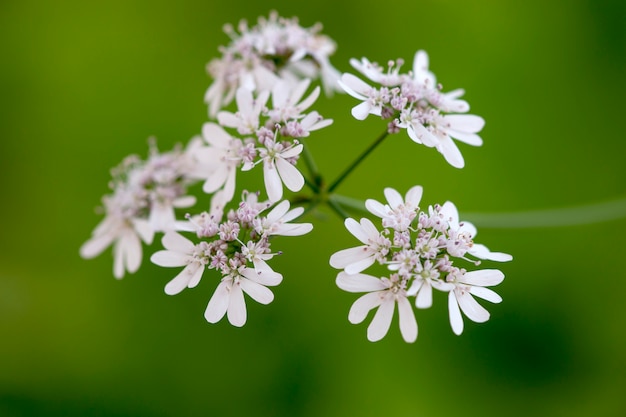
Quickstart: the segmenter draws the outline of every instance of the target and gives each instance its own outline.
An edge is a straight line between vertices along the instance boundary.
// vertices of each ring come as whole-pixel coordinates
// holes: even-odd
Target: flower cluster
[[[409,190],[404,198],[393,188],[385,188],[386,205],[372,199],[365,201],[368,211],[381,219],[382,227],[380,232],[370,220],[364,218],[359,222],[350,218],[346,219],[345,226],[363,245],[339,251],[331,256],[330,264],[335,268],[344,270],[338,274],[336,281],[338,286],[345,291],[367,293],[355,301],[349,313],[349,322],[360,323],[365,319],[369,311],[379,307],[367,331],[368,340],[375,341],[382,339],[389,330],[396,302],[398,306],[401,333],[405,341],[412,342],[417,338],[417,323],[409,301],[409,297],[415,297],[415,307],[422,309],[432,306],[433,289],[448,293],[450,323],[455,334],[460,335],[464,329],[461,311],[473,322],[486,322],[490,315],[472,296],[496,303],[502,301],[498,295],[486,287],[498,284],[505,278],[501,271],[493,269],[468,271],[463,267],[454,264],[456,260],[471,265],[480,265],[479,259],[503,262],[513,259],[509,254],[489,251],[486,246],[472,242],[478,231],[470,222],[460,222],[456,207],[450,202],[429,207],[427,212],[421,211],[419,205],[423,189],[417,185]],[[362,272],[376,263],[383,265],[388,273],[382,279]]]
[[[379,87],[373,87],[351,73],[343,74],[339,83],[347,93],[363,102],[352,109],[352,115],[359,120],[364,120],[370,113],[391,120],[388,124],[388,133],[397,133],[401,128],[407,130],[408,135],[414,142],[437,149],[452,166],[459,168],[464,167],[464,159],[452,138],[474,146],[482,146],[482,139],[476,134],[484,127],[484,121],[480,116],[459,114],[469,111],[469,103],[459,98],[465,93],[461,88],[447,93],[443,93],[441,84],[437,84],[434,74],[428,69],[428,57],[425,51],[418,51],[414,58],[412,73],[399,73],[403,62],[399,60],[389,62],[387,69],[364,58],[360,61],[353,58],[350,62],[353,67]]]
[[[259,18],[257,25],[250,28],[246,21],[241,21],[238,26],[239,33],[230,25],[225,26],[225,33],[231,37],[231,43],[227,46],[219,48],[223,57],[214,59],[208,64],[207,69],[214,81],[206,93],[205,100],[209,106],[209,114],[212,118],[222,108],[230,103],[240,86],[252,91],[269,91],[279,79],[293,84],[304,78],[313,79],[320,77],[328,95],[337,88],[336,84],[339,74],[329,62],[329,56],[333,54],[336,47],[334,42],[325,35],[320,34],[321,24],[308,28],[301,27],[296,18],[289,19],[280,17],[273,11],[268,18]]]
[[[177,148],[169,152],[161,153],[152,145],[149,157],[145,161],[134,155],[129,156],[118,166],[111,171],[112,179],[109,185],[113,193],[103,197],[105,218],[95,229],[91,238],[80,249],[81,257],[92,258],[98,255],[113,243],[114,255],[114,276],[119,279],[124,276],[125,270],[133,274],[139,268],[142,258],[142,248],[141,241],[151,245],[155,232],[163,232],[176,229],[175,208],[186,208],[194,205],[196,201],[195,197],[186,194],[188,186],[195,182],[194,177],[198,175],[199,168],[193,154],[199,143],[193,140],[185,150]]]
[[[323,118],[315,111],[304,113],[319,96],[320,88],[316,87],[307,97],[303,98],[310,84],[310,80],[306,79],[293,85],[281,80],[275,83],[271,91],[262,91],[256,95],[245,87],[238,88],[236,95],[237,113],[222,111],[217,114],[218,124],[210,122],[203,126],[203,137],[208,145],[197,150],[196,156],[201,165],[209,167],[210,171],[203,188],[206,193],[217,193],[212,202],[212,209],[220,208],[233,198],[235,190],[235,179],[237,170],[249,171],[262,162],[266,189],[270,201],[275,202],[281,200],[283,193],[283,185],[293,192],[300,191],[305,183],[304,177],[295,166],[303,149],[303,144],[297,139],[309,136],[310,132],[330,125],[332,120]],[[236,129],[236,136],[228,133],[224,128]],[[266,105],[271,95],[271,106]]]
[[[165,286],[165,292],[170,295],[178,294],[186,288],[192,288],[199,284],[205,269],[213,269],[222,275],[221,281],[210,300],[205,312],[207,322],[216,323],[226,314],[231,325],[240,327],[245,324],[247,316],[243,292],[261,304],[269,304],[273,299],[273,293],[266,287],[278,285],[282,280],[282,275],[274,271],[267,262],[277,254],[270,250],[270,241],[273,236],[294,236],[303,235],[312,230],[312,225],[308,223],[293,224],[289,222],[302,214],[303,208],[290,209],[289,201],[282,201],[266,214],[263,212],[272,205],[268,202],[258,202],[257,194],[244,192],[242,201],[236,210],[230,210],[224,220],[221,212],[204,212],[198,216],[190,217],[186,225],[180,228],[195,232],[200,242],[194,243],[175,231],[166,232],[162,239],[164,249],[153,254],[150,261],[162,267],[185,267],[182,271]]]

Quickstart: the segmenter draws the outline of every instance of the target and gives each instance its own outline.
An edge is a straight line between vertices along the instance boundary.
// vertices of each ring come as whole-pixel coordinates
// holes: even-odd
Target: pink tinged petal
[[[485,270],[472,271],[465,273],[461,281],[462,282],[470,285],[481,286],[483,287],[488,286],[494,286],[499,284],[504,280],[504,275],[501,271],[493,269],[487,269]]]
[[[461,292],[457,289],[455,292],[457,296],[457,300],[461,309],[466,316],[471,320],[475,322],[480,323],[484,322],[488,320],[490,316],[489,312],[483,307],[471,296],[469,292],[458,293]]]
[[[344,90],[350,95],[354,97],[362,100],[366,99],[369,93],[372,89],[372,87],[362,80],[354,75],[349,73],[344,73],[341,78],[340,84],[342,88],[345,86]]]
[[[176,276],[170,281],[166,285],[164,290],[167,295],[175,295],[179,293],[186,288],[187,288],[190,280],[199,268],[202,271],[198,264],[189,264]]]
[[[240,284],[243,291],[247,294],[254,300],[261,304],[267,305],[273,301],[274,295],[271,290],[264,286],[256,282],[249,280],[245,279],[241,279]]]
[[[80,256],[86,259],[92,258],[98,255],[108,247],[113,241],[116,237],[113,233],[109,232],[100,236],[93,237],[82,245],[80,249]]]
[[[316,101],[319,96],[320,92],[320,88],[321,87],[317,86],[310,95],[297,106],[298,110],[301,112],[309,108]]]
[[[113,247],[114,264],[113,267],[114,277],[118,279],[123,278],[125,270],[124,269],[124,257],[122,241],[120,238],[115,243]]]
[[[298,155],[303,151],[303,147],[305,147],[301,144],[292,147],[280,153],[281,158],[290,158],[294,157]]]
[[[441,207],[440,212],[444,217],[451,225],[455,229],[459,229],[459,216],[458,211],[455,205],[451,201],[446,201]]]
[[[477,234],[477,230],[475,226],[471,223],[466,221],[463,221],[463,225],[458,228],[458,231],[461,232],[467,233],[472,236],[473,239]],[[457,222],[458,224],[458,219]]]
[[[372,199],[368,199],[365,203],[366,209],[371,213],[378,217],[383,218],[387,216],[388,216],[388,214],[387,210],[383,204],[377,201]]]
[[[387,288],[382,281],[382,280],[373,276],[365,274],[355,274],[351,275],[341,271],[336,278],[336,285],[342,290],[354,293],[363,292],[368,292],[384,290]]]
[[[164,234],[162,239],[162,243],[165,248],[171,251],[182,253],[190,254],[195,250],[195,245],[188,239],[176,232],[168,232]]]
[[[225,149],[229,147],[232,140],[231,136],[221,127],[214,123],[205,123],[202,128],[202,135],[206,142],[216,147]]]
[[[296,167],[279,156],[275,161],[277,169],[283,182],[288,189],[294,192],[300,191],[303,187],[305,182],[303,176]]]
[[[453,138],[470,145],[475,146],[482,146],[483,142],[482,138],[476,134],[460,132],[452,129],[446,129],[447,134]]]
[[[124,262],[126,269],[129,273],[133,273],[137,271],[141,265],[142,257],[142,249],[141,242],[138,236],[135,233],[129,232],[122,238],[122,243],[124,246]]]
[[[437,147],[439,151],[444,157],[448,163],[454,167],[459,169],[464,167],[464,161],[463,157],[458,148],[454,143],[450,137],[446,135],[440,141]]]
[[[354,118],[358,120],[365,120],[371,112],[372,110],[372,105],[370,104],[366,101],[365,101],[352,108],[351,113]]]
[[[154,229],[150,225],[148,221],[144,219],[133,219],[132,224],[134,229],[142,240],[149,245],[152,243],[154,236]]]
[[[409,127],[408,131],[410,138],[418,143],[422,143],[428,147],[434,147],[438,145],[439,141],[428,129],[421,124],[417,123],[413,123]],[[415,137],[411,136],[411,130],[413,130]]]
[[[418,207],[422,197],[423,192],[423,188],[420,186],[414,186],[407,192],[406,197],[406,204],[414,208]]]
[[[281,216],[283,222],[288,222],[297,218],[304,212],[304,208],[302,207],[296,207],[288,212]]]
[[[253,98],[252,91],[248,89],[239,87],[241,88],[237,89],[235,98],[236,98],[237,107],[240,113],[245,117],[250,116],[253,112]],[[219,119],[219,113],[218,115],[218,121]]]
[[[414,296],[418,293],[425,281],[420,279],[415,279],[410,287],[407,291],[407,296]]]
[[[222,111],[217,114],[217,118],[220,125],[232,128],[238,128],[242,123],[241,119],[234,114],[230,112]]]
[[[348,319],[352,324],[356,324],[360,323],[365,320],[369,311],[376,307],[380,306],[384,299],[380,292],[372,292],[364,295],[359,298],[355,301],[351,307],[349,312]]]
[[[424,309],[432,307],[432,287],[428,281],[425,281],[421,289],[417,295],[415,304],[417,308]]]
[[[265,161],[263,169],[264,169],[264,179],[266,190],[268,197],[271,202],[275,202],[281,199],[283,194],[282,185],[280,178],[275,165],[273,163]]]
[[[233,168],[229,168],[229,174],[224,185],[223,192],[224,193],[223,198],[227,201],[231,201],[234,195],[236,182],[236,170]]]
[[[356,262],[352,263],[345,268],[345,272],[349,274],[355,274],[361,272],[366,269],[370,266],[374,264],[375,260],[374,255]]]
[[[360,223],[363,231],[365,232],[369,240],[370,239],[376,239],[379,237],[380,233],[375,226],[370,220],[366,218],[362,218]],[[362,242],[365,243],[369,243],[367,242]]]
[[[271,224],[277,223],[281,218],[284,220],[284,217],[287,213],[290,207],[290,202],[287,200],[283,200],[272,209],[268,214],[266,218],[266,221]]]
[[[495,303],[499,303],[503,300],[499,295],[489,288],[472,286],[470,289],[470,293],[475,296],[490,302]]]
[[[278,227],[276,231],[272,233],[272,235],[293,236],[300,236],[309,233],[313,229],[313,225],[309,223],[303,223],[299,224],[284,224]]]
[[[195,271],[189,281],[187,285],[188,288],[192,288],[196,287],[199,283],[202,277],[205,268],[204,265],[200,264],[201,263],[196,263],[197,267]]]
[[[174,225],[176,221],[174,210],[172,206],[163,205],[159,204],[156,204],[151,207],[149,217],[149,223],[152,229],[156,231],[165,231],[174,229]]]
[[[428,71],[429,65],[429,61],[428,56],[426,52],[422,50],[418,50],[415,55],[414,57],[413,66],[413,73]]]
[[[398,302],[399,320],[400,329],[403,339],[408,343],[413,343],[417,338],[418,332],[418,328],[414,313],[408,300],[404,297],[399,297],[397,301]]]
[[[435,281],[431,281],[431,286],[436,289],[443,292],[448,292],[454,290],[456,286],[452,283],[444,282],[445,281],[433,280]]]
[[[248,268],[243,269],[240,273],[249,280],[256,282],[263,285],[270,286],[275,286],[281,283],[283,278],[281,274],[274,271],[269,266],[265,261],[261,260],[256,260],[254,269]]]
[[[227,166],[221,165],[219,169],[213,172],[207,179],[203,185],[203,191],[210,194],[216,191],[226,183],[230,170]]]
[[[287,102],[289,94],[289,85],[286,81],[282,80],[276,83],[272,89],[272,103],[274,108],[279,108],[284,107]]]
[[[417,135],[414,129],[415,129],[413,125],[409,125],[407,128],[407,133],[411,140],[418,144],[423,144],[423,143]]]
[[[216,289],[209,302],[205,311],[204,318],[210,323],[216,323],[222,319],[228,309],[229,303],[229,287],[232,283],[232,279],[228,279],[221,282]]]
[[[247,319],[247,314],[243,292],[239,281],[232,284],[231,291],[230,291],[228,308],[227,313],[227,317],[230,323],[234,326],[238,327],[242,327],[245,323]]]
[[[372,256],[373,252],[369,250],[367,246],[360,246],[358,247],[350,248],[339,251],[330,256],[330,264],[333,268],[340,269],[344,269],[349,265],[360,261],[364,259]]]
[[[150,261],[155,264],[162,267],[178,267],[183,266],[188,264],[189,255],[183,253],[165,250],[161,250],[151,255]]]
[[[255,115],[259,115],[265,106],[268,100],[270,95],[270,91],[268,90],[262,90],[258,95],[255,101],[254,102],[254,109],[253,111]]]
[[[449,316],[450,322],[453,332],[457,335],[462,334],[464,326],[462,317],[456,297],[454,291],[449,292],[448,300]]]
[[[196,197],[194,196],[185,196],[178,198],[173,201],[172,206],[178,208],[187,208],[193,206],[196,202]]]
[[[382,304],[381,304],[367,330],[367,336],[368,340],[373,342],[381,340],[387,333],[390,327],[395,307],[395,302],[392,297],[386,297]]]
[[[493,261],[502,262],[507,262],[512,260],[512,255],[500,252],[492,252],[485,246],[481,244],[474,244],[469,252],[471,254],[481,259],[489,260]]]
[[[461,132],[470,133],[475,133],[480,131],[484,127],[485,123],[484,119],[482,117],[474,115],[444,115],[444,120],[450,124],[450,129]]]
[[[395,209],[399,206],[403,205],[404,201],[400,193],[396,190],[392,188],[388,187],[384,189],[384,194],[389,204],[392,209]]]
[[[344,224],[347,230],[360,241],[365,244],[368,244],[369,237],[363,228],[361,224],[356,221],[356,220],[351,218],[347,218],[344,222]],[[362,223],[363,221],[365,219],[362,219]]]

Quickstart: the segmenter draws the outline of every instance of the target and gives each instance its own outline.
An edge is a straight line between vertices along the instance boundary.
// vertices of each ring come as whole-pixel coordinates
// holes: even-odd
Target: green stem
[[[331,200],[333,199],[328,199],[326,202],[331,209],[340,217],[345,220],[346,218],[350,217],[348,213],[335,201]]]
[[[388,134],[387,129],[361,154],[332,184],[331,184],[327,191],[328,193],[332,193],[355,168],[385,139]]]
[[[356,199],[354,198],[336,194],[333,194],[329,199],[345,207],[350,208],[357,211],[363,212],[367,212],[365,207],[365,203],[361,200]]]

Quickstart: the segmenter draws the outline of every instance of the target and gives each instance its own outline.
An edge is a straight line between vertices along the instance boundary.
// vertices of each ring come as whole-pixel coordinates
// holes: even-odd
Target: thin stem
[[[336,194],[333,194],[329,199],[345,207],[350,208],[357,211],[363,212],[367,212],[364,201],[360,200],[354,198]]]
[[[308,146],[305,140],[301,138],[300,140],[303,145],[303,152],[302,152],[305,163],[312,177],[316,178],[319,174],[317,166],[315,162]]]
[[[308,177],[303,176],[305,183],[315,194],[319,194],[320,190],[318,186],[307,178]]]
[[[328,206],[340,217],[345,220],[346,218],[350,217],[348,213],[335,201],[331,200],[333,199],[328,199],[327,202]]]
[[[336,189],[351,172],[372,152],[388,135],[388,131],[386,130],[361,154],[332,184],[331,184],[327,191],[330,193]]]

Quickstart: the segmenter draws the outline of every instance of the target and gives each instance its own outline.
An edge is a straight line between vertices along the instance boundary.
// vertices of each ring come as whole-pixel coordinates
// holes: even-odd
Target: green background
[[[94,212],[107,188],[109,169],[129,153],[147,154],[147,137],[155,135],[164,151],[198,133],[207,118],[203,95],[210,83],[204,66],[228,40],[221,26],[245,18],[252,22],[276,8],[283,16],[298,16],[305,27],[319,21],[339,46],[332,63],[342,71],[349,71],[348,58],[364,56],[382,62],[403,56],[410,63],[417,48],[428,50],[432,69],[446,90],[463,87],[473,112],[486,118],[482,148],[460,145],[467,167],[460,171],[449,166],[435,151],[413,144],[404,133],[389,138],[337,191],[356,198],[380,198],[386,185],[405,191],[416,183],[425,186],[424,205],[453,200],[462,213],[521,212],[621,201],[626,197],[624,117],[626,85],[626,13],[623,1],[332,1],[298,2],[102,1],[18,1],[0,2],[0,185],[3,197],[0,209],[0,416],[453,416],[626,416],[625,273],[626,219],[607,220],[605,212],[591,209],[574,213],[576,226],[490,228],[485,216],[477,242],[514,255],[514,261],[500,266],[507,278],[496,289],[505,302],[487,306],[493,318],[483,325],[466,322],[465,334],[457,338],[449,328],[445,296],[435,297],[433,308],[416,314],[421,332],[415,345],[402,342],[395,319],[387,337],[377,344],[366,341],[366,324],[350,325],[346,313],[357,296],[339,291],[328,258],[336,250],[357,245],[338,219],[325,209],[306,218],[316,225],[310,237],[276,239],[275,247],[286,252],[270,264],[285,277],[269,307],[248,302],[249,322],[242,328],[204,322],[203,312],[218,279],[209,273],[198,287],[171,298],[162,289],[176,271],[144,263],[140,271],[117,282],[113,277],[110,251],[87,262],[77,252],[101,217]],[[348,114],[356,100],[343,95],[317,101],[317,109],[336,124],[311,136],[309,145],[329,180],[383,129],[375,117],[359,123]],[[563,220],[563,216],[538,212],[533,220]],[[242,185],[255,184],[246,173],[239,176]],[[626,212],[618,203],[617,217]]]

